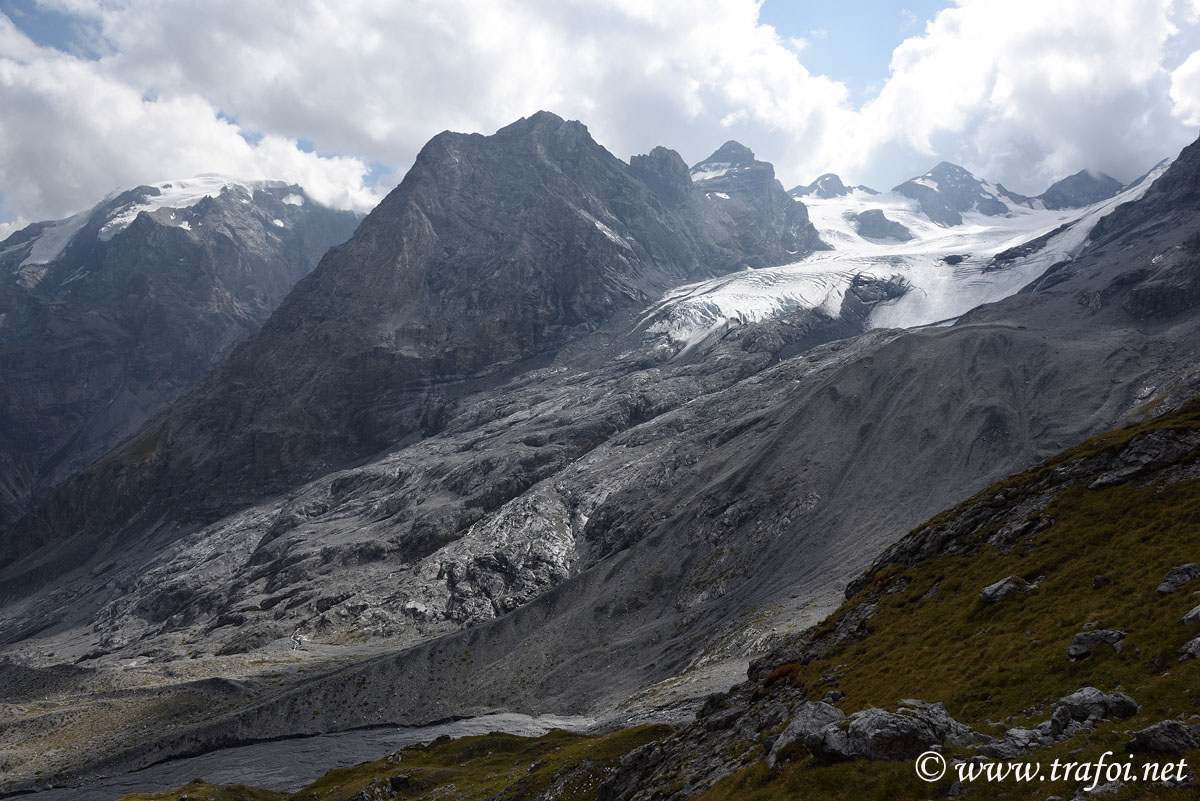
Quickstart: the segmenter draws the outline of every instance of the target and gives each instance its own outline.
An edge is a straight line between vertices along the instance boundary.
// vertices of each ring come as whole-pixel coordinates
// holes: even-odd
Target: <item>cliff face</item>
[[[356,214],[325,209],[306,198],[301,188],[277,182],[242,183],[210,178],[143,187],[120,194],[71,219],[32,225],[0,244],[0,479],[0,530],[19,515],[34,497],[86,466],[212,370],[237,343],[256,331],[296,282],[311,270],[325,250],[349,237],[358,221]]]
[[[680,157],[661,148],[627,166],[593,141],[584,126],[543,112],[486,136],[443,133],[429,142],[404,180],[363,222],[349,242],[329,252],[314,272],[299,283],[258,335],[243,344],[215,374],[169,411],[152,420],[125,451],[63,489],[52,504],[53,530],[126,525],[132,512],[169,506],[175,519],[208,519],[393,444],[440,430],[460,394],[528,368],[525,360],[544,357],[620,313],[641,308],[670,286],[755,263],[794,259],[778,242],[747,233],[748,228],[771,229],[772,220],[730,215],[692,188]]]

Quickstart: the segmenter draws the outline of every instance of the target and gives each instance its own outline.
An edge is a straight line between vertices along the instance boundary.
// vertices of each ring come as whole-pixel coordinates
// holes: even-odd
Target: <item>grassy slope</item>
[[[1055,498],[1043,514],[1055,522],[1043,531],[1020,538],[1009,551],[986,545],[997,526],[976,530],[962,551],[925,560],[913,566],[894,565],[880,572],[823,625],[830,628],[843,614],[869,599],[879,604],[866,637],[796,669],[794,682],[812,688],[823,674],[840,677],[820,690],[837,689],[846,694],[839,706],[847,711],[879,706],[893,709],[905,697],[944,702],[951,715],[983,732],[998,735],[1011,726],[1033,725],[1049,716],[1049,703],[1084,686],[1129,693],[1142,707],[1138,716],[1035,753],[1028,758],[1047,765],[1056,757],[1073,760],[1093,759],[1110,749],[1123,759],[1126,732],[1181,713],[1200,714],[1200,664],[1177,659],[1180,646],[1200,633],[1180,622],[1185,613],[1200,603],[1200,580],[1166,596],[1155,591],[1170,567],[1200,560],[1200,480],[1163,484],[1136,480],[1093,491],[1075,483]],[[844,787],[855,787],[857,798],[928,798],[949,786],[949,779],[934,787],[915,781],[911,763],[868,763],[817,768],[809,759],[772,773],[761,763],[719,783],[702,799],[837,798]],[[938,525],[1004,491],[1007,504],[1016,505],[1052,470],[1106,452],[1117,452],[1135,438],[1154,430],[1192,431],[1200,428],[1200,402],[1192,401],[1173,413],[1096,437],[1034,469],[1002,481],[928,524]],[[1088,624],[1128,632],[1121,655],[1103,646],[1090,658],[1072,663],[1064,656],[1072,638]],[[1010,781],[1000,785],[974,784],[970,797],[1044,798],[1055,794],[1071,797],[1075,783],[1022,785]],[[1009,575],[1044,579],[1038,591],[990,605],[979,600],[979,590]],[[1121,798],[1179,797],[1179,792],[1130,785]],[[1093,589],[1096,575],[1108,577],[1110,584]],[[1192,452],[1180,464],[1196,460]]]
[[[1200,479],[1163,484],[1143,479],[1094,490],[1076,482],[1059,493],[1042,514],[1055,522],[1003,549],[986,545],[998,525],[972,531],[957,552],[883,570],[820,627],[831,631],[839,618],[866,601],[878,603],[866,639],[837,648],[825,657],[787,669],[794,684],[815,687],[820,676],[835,675],[813,697],[835,688],[846,695],[840,706],[847,712],[872,706],[894,709],[902,698],[942,701],[953,716],[983,732],[998,735],[1010,726],[1033,725],[1049,716],[1049,703],[1084,686],[1128,693],[1143,706],[1138,716],[1034,753],[1029,760],[1090,760],[1111,749],[1121,760],[1128,731],[1183,713],[1200,713],[1200,668],[1197,661],[1178,661],[1178,648],[1200,631],[1180,624],[1181,617],[1200,602],[1200,580],[1169,596],[1154,591],[1170,567],[1200,560]],[[126,800],[178,799],[185,789],[189,799],[239,798],[302,801],[346,800],[380,777],[408,774],[410,781],[399,797],[428,797],[442,787],[455,798],[533,799],[558,780],[570,777],[555,798],[594,798],[603,768],[590,769],[587,760],[607,767],[635,746],[665,735],[664,727],[641,727],[596,739],[556,732],[535,740],[495,734],[404,750],[400,762],[380,761],[331,773],[296,794],[221,795],[218,788],[194,786],[166,794],[131,796]],[[813,798],[919,799],[943,795],[951,779],[930,786],[915,779],[911,763],[858,762],[825,767],[805,758],[771,772],[762,760],[726,778],[702,796],[705,801]],[[921,528],[944,525],[1004,492],[1004,504],[1014,506],[1045,488],[1045,478],[1060,467],[1121,450],[1134,439],[1155,430],[1200,431],[1200,400],[1171,413],[1096,437],[1034,469],[1002,481]],[[1064,656],[1074,634],[1089,624],[1128,632],[1121,655],[1103,646],[1089,659],[1072,663]],[[1070,798],[1077,783],[973,784],[969,798],[1043,799],[1054,794]],[[1027,579],[1046,577],[1036,592],[988,606],[980,601],[979,589],[1014,573]],[[1132,784],[1118,798],[1179,798],[1180,791]],[[1111,583],[1093,589],[1095,575],[1107,576]],[[1192,452],[1180,464],[1196,460]]]
[[[664,736],[671,730],[664,726],[640,726],[597,737],[555,731],[534,739],[500,733],[456,739],[442,738],[424,746],[413,746],[385,759],[333,771],[295,793],[278,793],[241,787],[218,787],[198,781],[170,792],[126,795],[121,801],[324,801],[348,801],[356,794],[378,788],[380,798],[402,798],[443,798],[467,801],[490,799],[513,801],[536,798],[549,790],[553,798],[570,801],[594,798],[599,784],[624,753]]]

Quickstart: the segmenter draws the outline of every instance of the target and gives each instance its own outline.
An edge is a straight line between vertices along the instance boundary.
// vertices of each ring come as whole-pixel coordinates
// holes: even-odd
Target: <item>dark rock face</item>
[[[261,331],[172,412],[149,423],[132,446],[55,496],[56,514],[74,515],[74,525],[126,524],[133,509],[168,502],[177,518],[204,519],[405,439],[440,430],[465,382],[495,382],[530,358],[544,356],[624,311],[640,308],[669,286],[739,268],[798,259],[820,243],[802,205],[785,196],[768,165],[753,161],[746,177],[726,186],[735,197],[732,207],[710,201],[685,183],[686,169],[677,155],[661,148],[626,165],[592,140],[584,126],[543,112],[487,136],[443,133],[428,142],[403,182],[363,221],[352,240],[329,253],[316,270],[297,286]],[[114,483],[131,489],[112,498]]]
[[[907,227],[900,223],[886,217],[883,211],[879,209],[870,209],[853,215],[853,223],[860,236],[872,239],[889,239],[897,241],[910,241],[914,236]]]
[[[1182,755],[1200,746],[1197,736],[1199,727],[1186,725],[1178,720],[1165,720],[1138,731],[1125,747],[1128,753],[1140,753]]]
[[[810,222],[805,206],[787,194],[776,178],[772,164],[756,160],[752,151],[736,141],[729,141],[707,158],[691,168],[690,173],[696,188],[718,203],[718,208],[729,215],[737,229],[743,232],[739,241],[742,248],[751,251],[766,246],[773,254],[782,250],[794,261],[814,251],[826,248]],[[767,266],[768,261],[747,262],[749,267]]]
[[[1010,210],[999,198],[996,192],[989,189],[978,179],[962,167],[943,161],[923,176],[909,180],[895,187],[893,191],[918,201],[921,209],[933,222],[946,226],[962,224],[961,213],[975,211],[990,216],[1005,214]]]
[[[1120,182],[1105,174],[1087,170],[1081,171],[1058,181],[1053,184],[1041,195],[1037,199],[1042,201],[1045,208],[1054,210],[1080,208],[1111,198],[1124,188]]]
[[[325,209],[305,197],[301,188],[276,181],[218,186],[211,196],[182,208],[145,211],[115,233],[113,219],[162,194],[158,187],[140,187],[112,198],[70,220],[34,224],[0,244],[0,477],[0,529],[23,510],[32,497],[85,466],[204,376],[240,341],[256,331],[297,281],[311,270],[326,249],[347,239],[359,221],[356,214]]]

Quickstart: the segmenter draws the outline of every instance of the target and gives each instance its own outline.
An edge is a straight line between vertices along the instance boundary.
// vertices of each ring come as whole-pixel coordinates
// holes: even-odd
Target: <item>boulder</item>
[[[792,719],[784,730],[777,738],[772,746],[767,759],[768,766],[773,768],[779,761],[784,750],[798,742],[802,744],[808,736],[816,734],[828,726],[844,720],[846,716],[842,711],[827,703],[806,701],[797,705],[793,712]]]
[[[1174,593],[1190,582],[1200,578],[1200,564],[1190,563],[1172,568],[1167,574],[1163,581],[1157,588],[1157,592],[1164,594]]]
[[[970,745],[982,738],[965,725],[953,720],[942,703],[928,704],[922,701],[906,700],[897,712],[893,713],[880,708],[872,708],[856,712],[847,720],[828,725],[819,731],[805,737],[805,746],[822,762],[837,762],[862,757],[880,761],[913,759],[933,746],[947,744]]]
[[[1195,658],[1200,658],[1200,637],[1197,637],[1184,644],[1181,648],[1182,659]]]
[[[1119,654],[1122,649],[1121,641],[1126,637],[1126,632],[1099,629],[1077,633],[1067,651],[1068,658],[1072,661],[1076,661],[1089,657],[1094,647],[1098,645],[1109,645]]]
[[[1131,717],[1138,712],[1138,704],[1130,697],[1122,693],[1115,693],[1108,695],[1093,687],[1084,687],[1072,694],[1060,699],[1052,705],[1053,712],[1058,715],[1060,709],[1064,709],[1074,721],[1083,722],[1092,719],[1123,719]]]
[[[1200,605],[1191,610],[1183,617],[1182,622],[1185,624],[1191,624],[1200,622]]]
[[[1199,744],[1191,728],[1177,720],[1165,720],[1138,731],[1125,747],[1126,751],[1133,753],[1149,753],[1181,755],[1196,748]]]
[[[985,603],[995,603],[1007,597],[1037,590],[1039,585],[1037,582],[1031,583],[1018,576],[1011,575],[984,588],[980,592],[980,599]]]

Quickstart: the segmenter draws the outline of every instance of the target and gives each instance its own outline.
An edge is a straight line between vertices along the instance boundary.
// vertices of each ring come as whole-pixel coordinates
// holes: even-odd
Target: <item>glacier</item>
[[[877,305],[867,322],[870,328],[907,328],[950,323],[971,309],[1013,295],[1058,262],[1069,261],[1084,247],[1095,224],[1120,204],[1138,199],[1171,164],[1166,160],[1137,183],[1109,199],[1083,208],[1056,211],[1012,203],[1007,214],[990,216],[974,211],[964,212],[962,225],[940,226],[923,213],[918,202],[894,191],[876,195],[855,188],[850,194],[825,199],[809,195],[803,199],[813,223],[831,250],[819,251],[792,264],[740,271],[676,288],[661,299],[640,321],[649,333],[662,334],[687,347],[730,325],[760,321],[800,309],[817,309],[837,318],[846,292],[856,277],[902,280],[908,289],[901,297]],[[907,242],[866,238],[856,231],[853,215],[878,208],[890,219],[907,227],[914,237]],[[993,258],[1005,251],[1043,237],[1047,240],[1032,252],[997,262]]]

